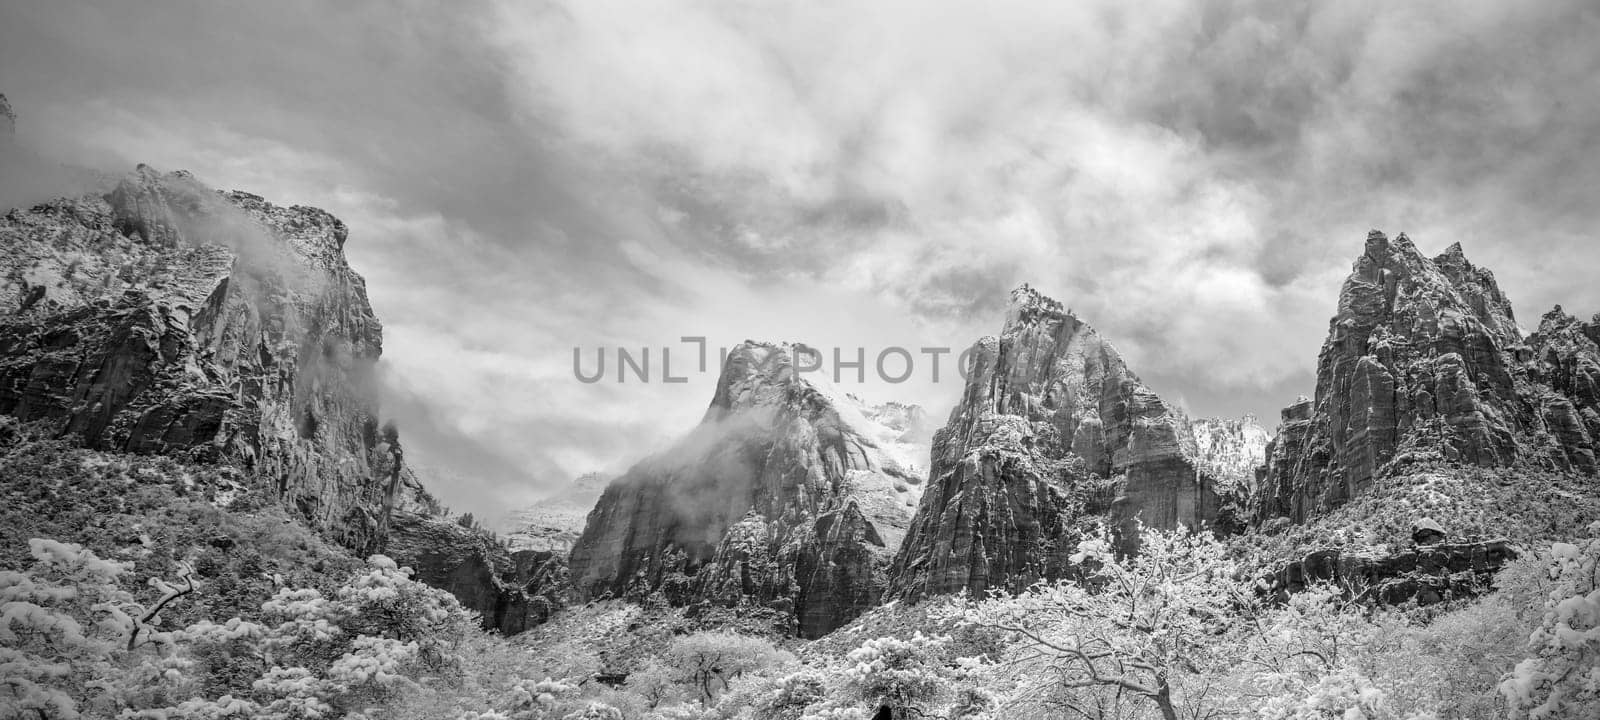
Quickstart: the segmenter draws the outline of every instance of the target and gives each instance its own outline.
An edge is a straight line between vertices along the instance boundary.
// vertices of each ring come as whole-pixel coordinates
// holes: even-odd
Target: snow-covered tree
[[[451,595],[413,581],[387,557],[373,556],[369,569],[352,577],[330,600],[316,590],[283,588],[262,605],[258,620],[204,620],[174,631],[160,631],[163,611],[199,587],[185,571],[176,581],[150,580],[156,600],[143,605],[122,584],[129,566],[103,559],[77,545],[36,538],[29,545],[36,564],[25,572],[0,570],[0,718],[120,717],[149,719],[252,717],[280,720],[333,717],[353,708],[379,702],[423,672],[446,669],[454,662],[450,650],[463,634],[474,629],[471,617]],[[238,691],[207,697],[200,681],[215,656],[231,657],[249,671]]]
[[[171,635],[154,630],[163,608],[195,588],[185,576],[181,586],[157,579],[150,584],[161,593],[155,602],[146,607],[120,585],[128,565],[103,559],[82,546],[45,539],[29,540],[30,553],[36,563],[25,572],[0,571],[0,718],[74,718],[88,712],[110,715],[127,708],[161,702],[188,689],[189,682],[183,672],[189,663],[173,654]]]
[[[644,700],[647,706],[652,709],[683,699],[684,689],[680,679],[680,673],[655,659],[650,659],[641,667],[628,675],[626,688]]]
[[[995,698],[988,688],[994,681],[985,663],[977,657],[958,657],[957,646],[948,635],[930,636],[917,631],[909,639],[889,636],[868,639],[837,661],[819,660],[819,665],[767,679],[755,692],[746,691],[750,713],[739,717],[803,720],[871,717],[884,708],[895,718],[941,718],[949,720],[980,717],[995,706]]]
[[[756,716],[773,720],[799,720],[810,707],[824,701],[827,696],[827,677],[820,671],[810,668],[776,677],[768,690],[753,701],[753,709]]]
[[[1543,620],[1530,636],[1528,648],[1532,655],[1517,664],[1498,687],[1515,715],[1536,718],[1600,717],[1600,522],[1589,526],[1590,537],[1576,543],[1555,543],[1548,553],[1548,572],[1555,585],[1549,594]]]
[[[709,631],[690,634],[674,640],[667,653],[667,660],[670,666],[677,669],[680,679],[690,685],[704,703],[711,704],[731,681],[747,673],[794,663],[794,655],[775,647],[769,640],[726,631]]]
[[[1110,530],[1102,527],[1081,540],[1072,559],[1079,573],[1075,579],[1040,584],[1021,594],[996,593],[957,609],[961,623],[1006,632],[1015,640],[1006,663],[1015,675],[1031,679],[1017,696],[1017,702],[1054,704],[1058,713],[1097,718],[1129,698],[1149,703],[1167,720],[1194,714],[1184,710],[1205,703],[1215,671],[1229,660],[1220,650],[1218,640],[1233,631],[1240,607],[1254,603],[1253,595],[1236,579],[1237,569],[1211,534],[1141,528],[1141,553],[1131,557],[1118,557]]]

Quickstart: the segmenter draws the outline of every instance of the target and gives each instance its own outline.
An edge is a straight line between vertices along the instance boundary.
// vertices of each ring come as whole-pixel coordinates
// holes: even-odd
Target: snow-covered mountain
[[[571,554],[571,577],[579,598],[619,597],[642,598],[659,592],[676,605],[706,603],[769,613],[801,635],[817,637],[878,603],[890,560],[902,541],[923,487],[913,423],[921,410],[903,406],[870,408],[820,379],[798,373],[794,361],[797,345],[745,342],[730,352],[702,423],[669,450],[641,461],[606,487]]]

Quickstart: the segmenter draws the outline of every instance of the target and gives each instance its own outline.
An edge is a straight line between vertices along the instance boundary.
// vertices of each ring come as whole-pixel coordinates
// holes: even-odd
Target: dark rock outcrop
[[[606,487],[571,553],[571,576],[579,598],[618,597],[640,599],[655,595],[677,605],[707,604],[747,609],[779,618],[787,630],[809,638],[825,634],[878,603],[885,585],[888,565],[905,532],[922,482],[897,439],[902,432],[868,420],[856,402],[799,373],[793,358],[804,347],[745,342],[728,353],[712,403],[700,425],[673,448],[639,463]]]
[[[1079,533],[1098,517],[1119,526],[1125,551],[1137,549],[1136,520],[1156,528],[1203,527],[1232,531],[1241,525],[1227,497],[1246,485],[1266,438],[1254,422],[1192,422],[1163,401],[1131,372],[1113,346],[1058,303],[1024,286],[1015,292],[1001,336],[978,341],[962,398],[934,439],[930,479],[909,534],[896,559],[890,592],[907,598],[966,590],[977,595],[992,587],[1016,589],[1063,574]]]
[[[367,300],[364,282],[344,261],[345,225],[324,211],[307,207],[281,208],[247,193],[210,192],[183,172],[163,175],[143,166],[104,192],[11,211],[0,219],[0,274],[0,413],[42,423],[95,449],[180,456],[193,461],[234,463],[326,535],[359,552],[380,546],[391,508],[427,509],[432,503],[405,465],[395,432],[380,430],[373,367],[381,351],[381,328]]]
[[[0,143],[8,142],[15,133],[15,126],[16,116],[5,96],[0,93]]]
[[[1494,467],[1512,466],[1595,474],[1595,438],[1600,431],[1600,354],[1596,350],[1593,327],[1557,312],[1547,315],[1538,332],[1525,340],[1518,329],[1510,305],[1489,271],[1470,264],[1457,244],[1429,260],[1403,234],[1392,240],[1373,230],[1341,293],[1338,309],[1319,357],[1315,400],[1303,399],[1284,411],[1278,434],[1270,447],[1254,517],[1263,522],[1281,517],[1297,522],[1347,502],[1379,477],[1401,474],[1417,463]]]
[[[1444,541],[1448,536],[1447,532],[1435,521],[1430,518],[1422,517],[1412,523],[1411,537],[1414,543],[1418,545],[1436,544]]]
[[[482,531],[468,528],[446,518],[396,511],[383,551],[401,565],[411,567],[417,580],[452,593],[466,607],[479,613],[483,627],[512,636],[543,622],[569,602],[566,558],[562,553],[545,550],[510,550]]]
[[[1494,575],[1520,555],[1506,539],[1477,542],[1427,544],[1388,554],[1359,553],[1334,549],[1318,550],[1280,568],[1268,578],[1269,592],[1281,600],[1318,583],[1330,583],[1351,597],[1384,605],[1397,605],[1409,602],[1424,605],[1480,595],[1491,589]]]

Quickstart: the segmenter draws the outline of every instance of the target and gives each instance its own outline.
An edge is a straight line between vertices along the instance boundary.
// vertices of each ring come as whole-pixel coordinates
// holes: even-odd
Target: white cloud
[[[570,473],[624,466],[696,423],[711,391],[709,376],[681,385],[583,385],[570,377],[571,348],[673,345],[679,338],[798,340],[825,347],[960,345],[998,330],[1005,291],[1027,281],[1066,302],[1121,347],[1136,370],[1201,413],[1273,412],[1311,384],[1310,373],[1342,280],[1369,227],[1408,232],[1428,250],[1461,240],[1473,259],[1496,269],[1528,324],[1548,304],[1600,309],[1587,262],[1593,262],[1600,133],[1600,9],[1583,0],[1516,6],[1492,2],[1080,2],[580,0],[529,3],[471,0],[445,8],[353,3],[337,14],[307,3],[205,11],[156,3],[27,9],[0,22],[0,87],[18,105],[22,131],[67,158],[190,168],[210,182],[335,211],[353,230],[347,250],[387,328],[386,364],[412,452],[479,476],[439,488],[458,509],[484,510]],[[957,387],[916,382],[865,388],[865,395],[947,404]],[[130,27],[149,38],[137,48],[124,41]]]

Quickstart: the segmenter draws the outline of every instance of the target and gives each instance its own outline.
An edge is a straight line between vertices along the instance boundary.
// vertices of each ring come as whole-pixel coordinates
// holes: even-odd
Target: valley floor
[[[1107,536],[1083,542],[1074,560],[1085,568],[1087,582],[1042,586],[1022,595],[889,604],[814,642],[761,635],[760,615],[606,601],[570,608],[512,639],[484,631],[450,594],[420,584],[382,555],[362,561],[324,543],[228,473],[166,459],[79,450],[8,425],[0,534],[0,668],[0,718],[565,718],[569,719],[764,718],[1395,718],[1596,717],[1600,671],[1600,539],[1580,537],[1531,549],[1497,576],[1492,593],[1429,607],[1380,608],[1343,599],[1332,587],[1315,588],[1274,603],[1240,573],[1239,551],[1207,536],[1152,532],[1137,559],[1118,559]]]

